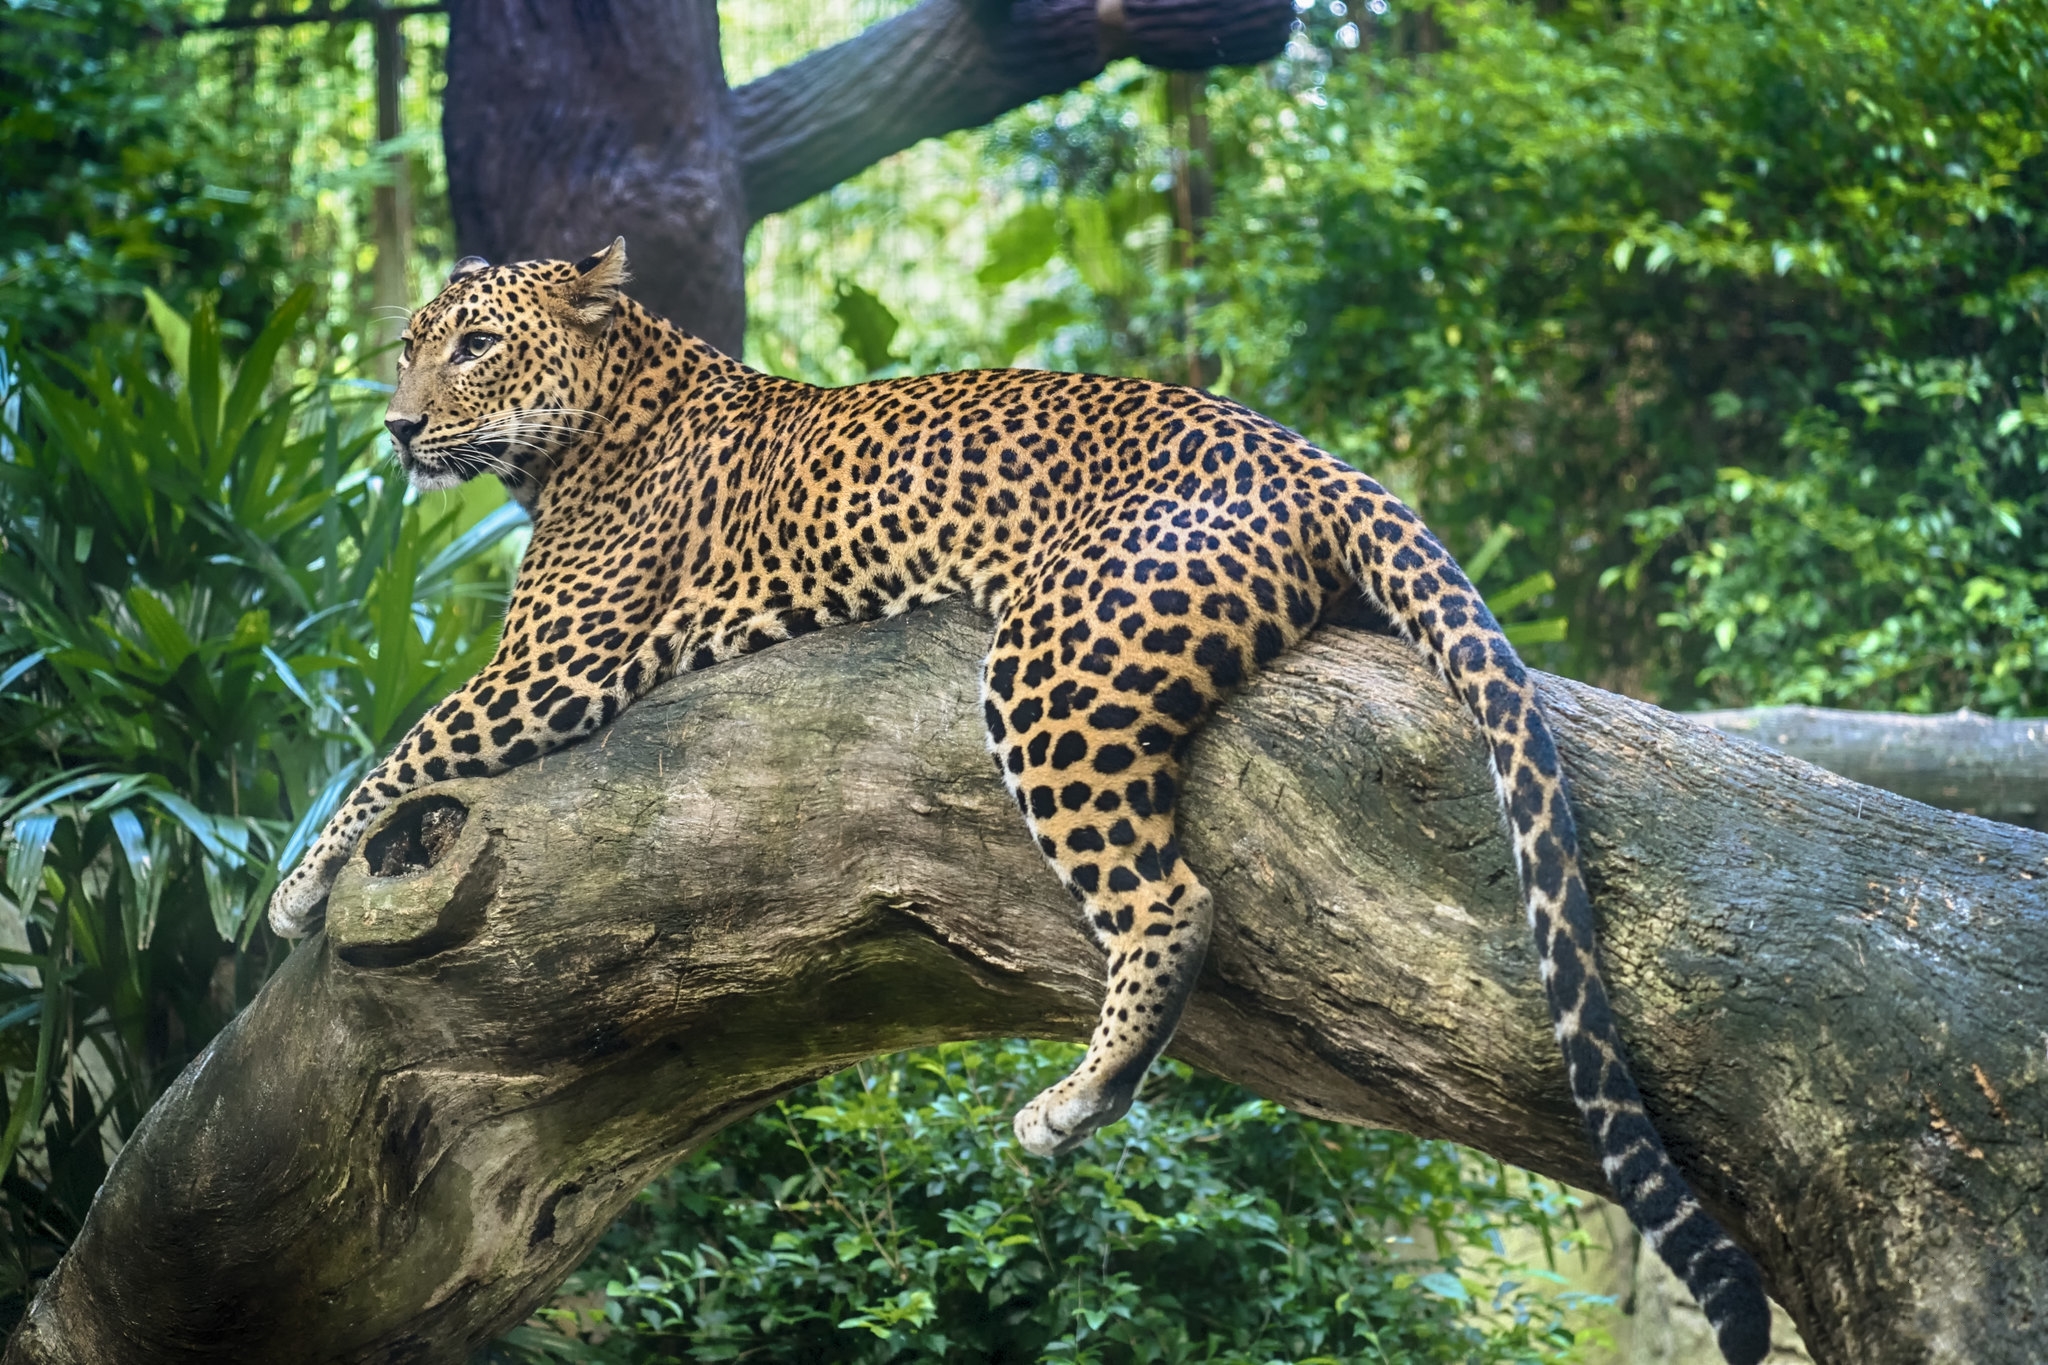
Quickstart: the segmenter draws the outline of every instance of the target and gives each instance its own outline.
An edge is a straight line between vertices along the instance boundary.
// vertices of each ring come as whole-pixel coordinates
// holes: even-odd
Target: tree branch
[[[2048,717],[2000,720],[1966,711],[1936,716],[1785,706],[1706,712],[1694,717],[1726,733],[1741,736],[1853,779],[1936,806],[2048,831]]]
[[[1084,1038],[1095,1017],[1103,964],[988,767],[975,696],[986,622],[958,606],[822,633],[670,683],[588,745],[498,779],[435,786],[391,814],[354,861],[333,894],[329,932],[301,950],[156,1107],[122,1153],[72,1251],[43,1289],[6,1362],[455,1361],[532,1308],[578,1261],[632,1193],[680,1153],[794,1085],[875,1053],[946,1039],[1016,1034]],[[2048,1313],[2048,933],[2048,837],[1914,804],[1595,689],[1550,678],[1543,685],[1573,783],[1613,990],[1651,1111],[1708,1203],[1755,1252],[1822,1363],[2030,1362]],[[1218,894],[1218,940],[1174,1052],[1304,1111],[1453,1138],[1580,1185],[1600,1188],[1552,1043],[1481,744],[1443,686],[1393,641],[1329,628],[1275,664],[1203,732],[1184,804],[1186,854]],[[435,808],[467,812],[449,847],[437,842]]]
[[[756,221],[822,192],[878,160],[925,138],[986,123],[1006,111],[1090,79],[1112,58],[1130,55],[1167,70],[1262,62],[1282,50],[1295,12],[1288,0],[928,0],[903,14],[743,86],[734,95],[734,123],[750,220]]]

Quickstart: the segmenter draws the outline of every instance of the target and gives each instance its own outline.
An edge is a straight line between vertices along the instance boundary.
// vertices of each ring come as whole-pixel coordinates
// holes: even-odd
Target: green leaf
[[[110,817],[113,832],[131,879],[131,894],[121,898],[122,919],[128,942],[139,952],[146,951],[153,935],[164,883],[165,862],[159,858],[140,822],[132,810],[124,808],[114,811]]]
[[[1052,205],[1040,202],[1027,205],[998,226],[987,238],[984,262],[976,274],[977,281],[985,287],[994,288],[1014,281],[1046,264],[1058,250],[1059,213]]]
[[[158,334],[165,354],[179,380],[188,380],[191,333],[191,324],[152,289],[145,286],[143,292],[149,317]]]
[[[1504,625],[1502,629],[1505,637],[1511,645],[1519,649],[1530,645],[1563,642],[1568,638],[1568,618],[1559,616],[1533,621],[1518,622]]]
[[[1503,616],[1527,602],[1555,590],[1556,580],[1549,570],[1541,570],[1499,593],[1486,595],[1488,606],[1497,616]]]
[[[121,775],[99,771],[63,770],[33,784],[13,798],[3,810],[20,815],[53,804],[80,791],[107,786],[121,780]]]
[[[1417,1284],[1439,1297],[1462,1303],[1470,1300],[1471,1294],[1459,1276],[1449,1271],[1438,1271],[1418,1278]]]
[[[895,316],[873,293],[862,287],[842,279],[836,283],[833,311],[839,320],[842,342],[871,375],[899,361],[889,350],[900,324]]]
[[[224,942],[237,944],[249,907],[249,900],[245,894],[214,860],[208,859],[201,863],[211,918],[217,932]]]
[[[153,801],[198,840],[207,853],[229,867],[239,867],[244,860],[250,841],[250,830],[246,820],[207,814],[178,794],[153,789],[148,794]]]
[[[485,553],[511,533],[530,524],[528,514],[516,503],[508,502],[489,513],[436,554],[419,573],[414,584],[413,600],[423,601],[445,591],[455,572]]]
[[[226,453],[219,450],[221,415],[221,331],[211,299],[203,301],[192,319],[189,357],[184,398],[196,443],[194,473],[214,484],[225,471]]]
[[[25,655],[0,672],[0,693],[4,691],[45,659],[45,651],[39,649]]]
[[[1100,295],[1121,296],[1129,282],[1129,268],[1121,245],[1112,229],[1108,207],[1101,199],[1081,197],[1066,201],[1066,214],[1073,261],[1084,281]]]
[[[1494,529],[1476,552],[1462,565],[1469,580],[1475,585],[1480,584],[1499,556],[1520,533],[1519,528],[1513,524],[1504,522]],[[1490,604],[1498,610],[1497,604]]]
[[[274,381],[274,370],[279,352],[289,339],[313,300],[314,292],[311,284],[302,284],[292,292],[271,316],[243,356],[233,388],[227,400],[221,423],[222,445],[232,448],[238,445],[260,406],[265,391]]]
[[[60,818],[57,814],[45,812],[17,817],[11,824],[6,865],[6,877],[10,899],[25,912],[34,904],[41,887],[43,867]]]
[[[166,670],[174,670],[195,651],[196,646],[184,628],[151,590],[139,585],[130,589],[125,599],[131,613],[155,652],[157,659]]]

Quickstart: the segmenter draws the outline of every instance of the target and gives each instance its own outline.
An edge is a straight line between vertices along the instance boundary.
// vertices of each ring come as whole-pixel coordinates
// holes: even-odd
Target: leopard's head
[[[493,266],[475,256],[459,261],[442,293],[411,316],[403,334],[397,385],[385,417],[398,460],[417,489],[447,489],[483,472],[497,473],[515,498],[530,506],[561,459],[602,420],[607,336],[627,277],[625,245],[622,238],[580,262],[539,261]]]

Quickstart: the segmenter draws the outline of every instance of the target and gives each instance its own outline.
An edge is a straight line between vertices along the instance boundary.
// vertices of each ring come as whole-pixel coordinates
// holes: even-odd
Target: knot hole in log
[[[433,867],[454,847],[468,816],[468,807],[451,796],[436,794],[403,804],[366,840],[365,859],[374,877],[385,878],[401,877]]]
[[[350,863],[336,887],[352,889],[330,899],[328,931],[341,959],[352,966],[377,969],[405,966],[471,942],[482,930],[498,889],[500,861],[489,832],[471,827],[467,802],[442,790],[401,802],[371,829],[364,841],[362,859]]]

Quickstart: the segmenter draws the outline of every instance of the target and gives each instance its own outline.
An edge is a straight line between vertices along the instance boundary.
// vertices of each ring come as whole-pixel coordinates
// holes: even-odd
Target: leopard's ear
[[[449,282],[451,283],[488,268],[489,262],[480,256],[471,255],[463,257],[456,262],[449,276]]]
[[[580,323],[590,326],[606,321],[615,309],[628,275],[624,237],[616,237],[608,246],[576,263],[574,273],[565,288],[571,314]]]

